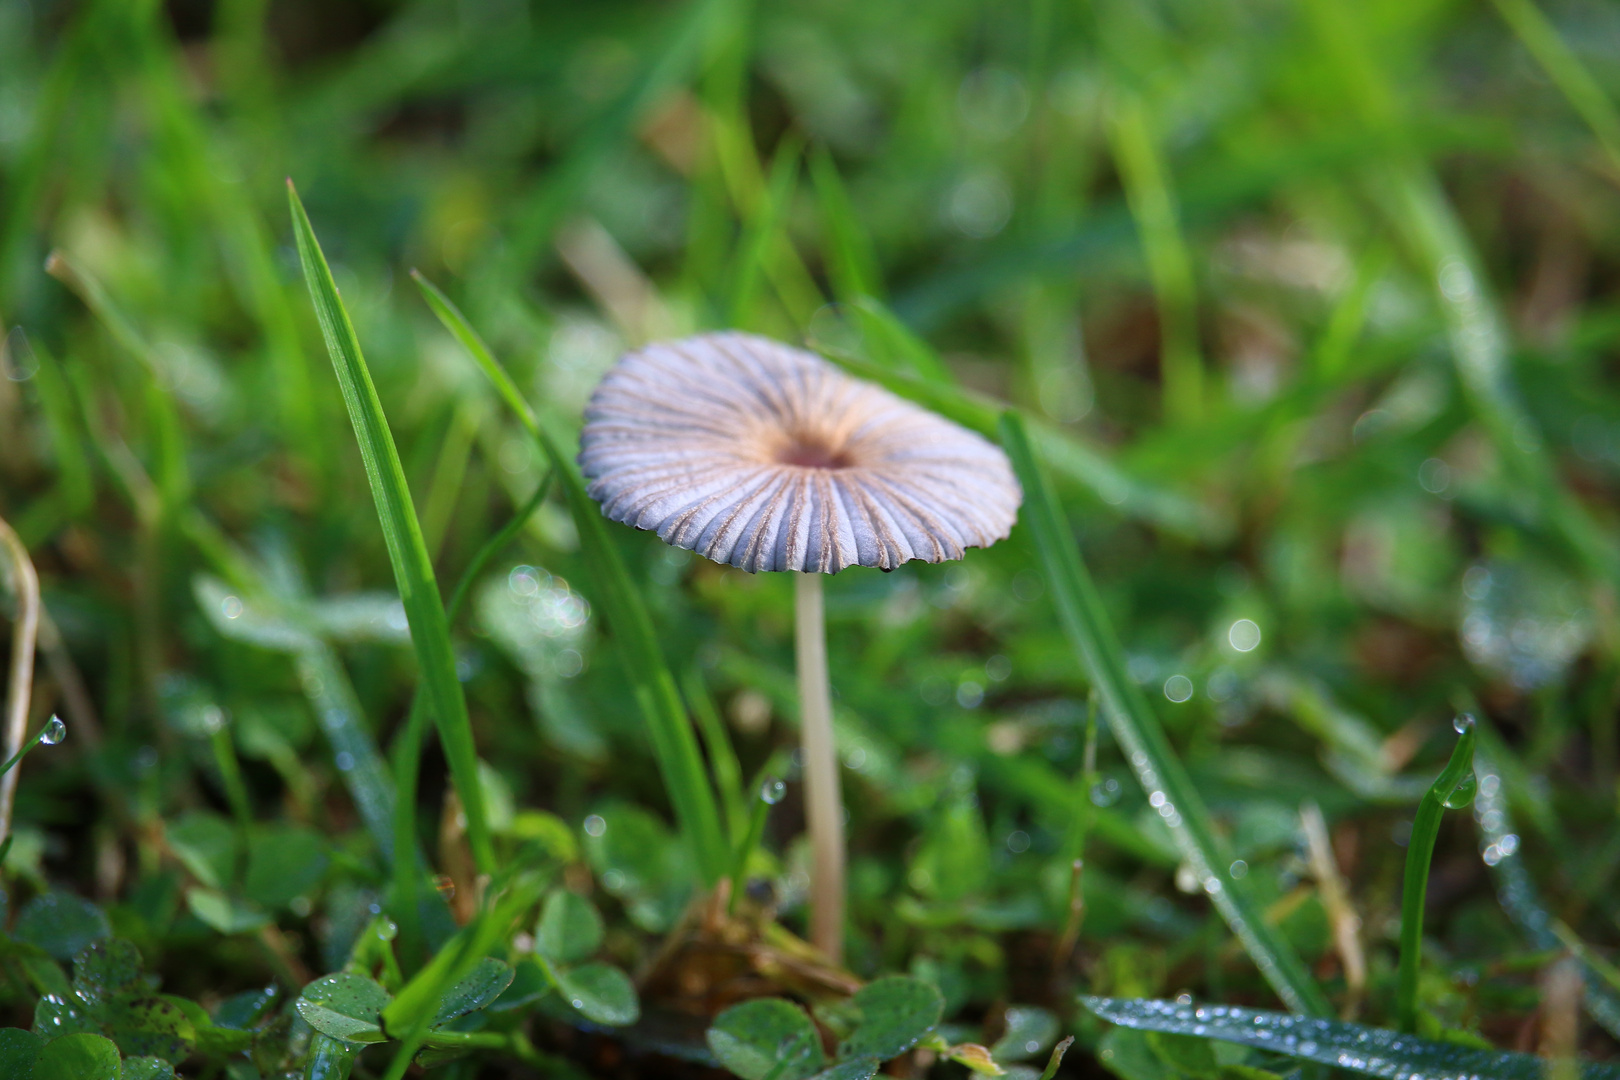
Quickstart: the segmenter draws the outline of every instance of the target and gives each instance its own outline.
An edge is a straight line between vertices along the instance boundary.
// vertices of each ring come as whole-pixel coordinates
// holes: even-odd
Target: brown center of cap
[[[854,464],[852,458],[842,449],[829,445],[827,441],[812,435],[800,434],[784,442],[773,455],[773,460],[778,464],[807,468],[835,470],[847,468]]]

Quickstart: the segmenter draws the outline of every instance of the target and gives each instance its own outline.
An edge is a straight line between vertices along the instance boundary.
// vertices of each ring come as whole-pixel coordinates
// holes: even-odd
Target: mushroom
[[[836,962],[842,953],[844,890],[843,814],[832,729],[821,576],[855,565],[891,570],[912,559],[934,562],[963,558],[966,548],[987,546],[1009,535],[1022,495],[1004,453],[991,442],[876,385],[850,376],[816,355],[755,335],[723,331],[649,345],[624,355],[600,382],[587,406],[579,462],[590,492],[610,519],[657,533],[665,542],[747,571],[796,571],[796,651],[807,810],[813,857],[811,942]]]

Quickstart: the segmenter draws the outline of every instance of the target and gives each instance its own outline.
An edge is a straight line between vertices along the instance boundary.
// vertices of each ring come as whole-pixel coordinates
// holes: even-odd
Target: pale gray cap
[[[1022,497],[1005,454],[989,440],[864,380],[854,378],[815,354],[751,334],[724,331],[650,345],[623,356],[600,382],[586,408],[579,465],[605,515],[713,560],[745,569],[835,572],[853,564],[891,569],[913,558],[931,562],[960,559],[968,547],[985,547],[1008,536]]]

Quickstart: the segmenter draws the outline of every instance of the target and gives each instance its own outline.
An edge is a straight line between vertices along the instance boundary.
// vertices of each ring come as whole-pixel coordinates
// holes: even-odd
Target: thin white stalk
[[[835,963],[842,963],[845,899],[845,854],[842,801],[832,721],[821,573],[794,573],[796,588],[796,652],[807,819],[812,851],[810,942]]]
[[[4,519],[0,519],[0,545],[11,564],[10,582],[17,601],[17,614],[13,630],[11,670],[6,699],[3,760],[8,761],[20,752],[26,737],[27,720],[31,696],[35,649],[40,617],[40,599],[37,575],[25,546]],[[0,777],[0,843],[8,836],[20,767],[15,766]]]

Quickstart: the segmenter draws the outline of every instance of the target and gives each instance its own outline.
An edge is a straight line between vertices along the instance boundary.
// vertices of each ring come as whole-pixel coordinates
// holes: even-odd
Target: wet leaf
[[[121,1061],[117,1047],[108,1039],[100,1035],[88,1033],[76,1033],[54,1039],[41,1050],[34,1063],[33,1080],[120,1080]]]
[[[62,996],[53,994],[46,994],[36,1003],[33,1025],[34,1031],[48,1039],[75,1033],[99,1033],[100,1023],[87,1007],[73,995]]]
[[[93,904],[69,893],[52,891],[38,896],[23,907],[12,935],[16,941],[37,946],[58,960],[69,961],[91,943],[110,937],[110,929],[105,914]]]
[[[103,1028],[123,1053],[128,1055],[160,1057],[172,1062],[184,1061],[195,1045],[197,1036],[194,1024],[181,1008],[171,1002],[155,996],[120,998],[107,1004],[102,1014]]]
[[[121,996],[146,990],[142,979],[142,962],[138,949],[131,943],[117,938],[91,944],[75,958],[72,985],[74,994],[88,1007]]]
[[[311,1042],[310,1057],[304,1076],[306,1080],[349,1080],[358,1051],[341,1040],[317,1033]]]
[[[705,1035],[711,1050],[725,1067],[743,1080],[806,1080],[822,1069],[825,1059],[817,1030],[807,1014],[796,1005],[780,998],[760,998],[734,1006],[721,1013]]]
[[[137,1057],[124,1059],[119,1080],[176,1080],[176,1074],[173,1066],[167,1061],[157,1057]]]
[[[565,889],[557,889],[547,897],[536,932],[535,950],[552,963],[564,965],[576,963],[595,954],[603,939],[603,921],[595,906],[584,897]]]
[[[866,1058],[852,1061],[842,1062],[816,1074],[811,1080],[869,1080],[876,1075],[881,1063],[874,1059]]]
[[[875,980],[855,994],[850,1002],[862,1018],[851,1035],[840,1044],[839,1057],[869,1057],[888,1060],[910,1049],[939,1022],[943,1009],[943,999],[936,988],[916,978],[898,975]]]
[[[1483,1050],[1424,1039],[1390,1030],[1271,1011],[1222,1006],[1193,1006],[1158,1000],[1081,997],[1081,1002],[1095,1014],[1122,1027],[1187,1035],[1234,1042],[1367,1075],[1382,1077],[1489,1077],[1493,1080],[1540,1080],[1545,1074],[1545,1062],[1531,1055]],[[1583,1080],[1620,1080],[1620,1066],[1584,1064],[1579,1072]]]
[[[296,1003],[297,1012],[316,1031],[335,1039],[358,1044],[382,1042],[385,1038],[380,1025],[380,1012],[392,1000],[386,990],[370,978],[355,973],[338,973],[321,977],[305,987]]]
[[[32,1077],[35,1061],[46,1041],[39,1035],[17,1028],[0,1028],[0,1076],[22,1080],[28,1080]]]
[[[533,1003],[543,997],[553,989],[552,981],[534,957],[528,957],[519,961],[515,968],[514,977],[511,983],[489,1007],[492,1011],[501,1012],[522,1007]]]
[[[213,1023],[220,1028],[248,1030],[264,1018],[282,997],[280,989],[275,984],[263,988],[241,992],[226,999],[214,1010]]]
[[[557,974],[558,990],[565,1001],[591,1021],[608,1026],[623,1026],[635,1023],[640,1014],[639,1003],[633,983],[621,969],[607,963],[591,963]]]
[[[1047,1010],[1029,1006],[1011,1006],[1004,1013],[1006,1027],[1004,1033],[991,1047],[991,1052],[997,1061],[1004,1062],[1022,1061],[1037,1055],[1057,1037],[1059,1025],[1056,1017]]]
[[[480,960],[472,972],[453,987],[442,998],[432,1023],[436,1027],[463,1015],[482,1009],[498,998],[513,983],[515,972],[511,965],[494,958],[486,957]]]

